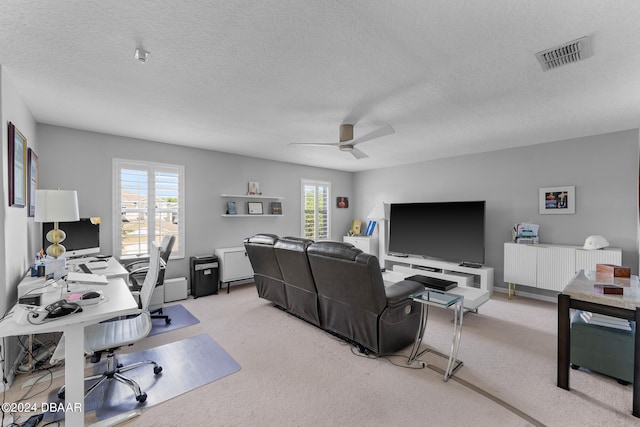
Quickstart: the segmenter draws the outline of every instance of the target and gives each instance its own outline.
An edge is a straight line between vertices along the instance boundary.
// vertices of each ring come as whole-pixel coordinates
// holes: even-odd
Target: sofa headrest
[[[293,251],[304,252],[313,242],[312,240],[298,237],[285,237],[278,239],[274,248]]]
[[[310,245],[307,250],[308,254],[323,256],[353,261],[363,252],[349,243],[329,241],[324,241],[320,242],[316,242]]]
[[[246,243],[257,244],[269,245],[273,246],[277,241],[279,236],[272,234],[263,233],[261,234],[257,234],[253,236],[246,238],[244,242]]]

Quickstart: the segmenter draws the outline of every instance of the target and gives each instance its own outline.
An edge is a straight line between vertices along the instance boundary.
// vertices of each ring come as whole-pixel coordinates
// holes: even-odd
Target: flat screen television
[[[434,258],[450,261],[473,264],[484,264],[485,226],[485,201],[460,201],[458,202],[401,203],[390,205],[389,240],[388,248],[390,253]]]
[[[90,218],[82,218],[78,222],[59,222],[58,227],[66,233],[66,239],[61,243],[66,249],[65,257],[69,258],[73,257],[99,253],[100,251],[100,226],[99,221],[94,221]],[[43,223],[42,228],[42,246],[45,250],[51,244],[46,238],[46,234],[54,227],[54,223]]]

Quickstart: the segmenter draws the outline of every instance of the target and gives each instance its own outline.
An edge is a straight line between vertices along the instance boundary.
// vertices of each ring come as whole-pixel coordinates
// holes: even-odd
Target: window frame
[[[135,160],[114,158],[113,162],[112,179],[113,177],[112,226],[113,246],[112,251],[114,256],[119,259],[123,257],[133,257],[137,255],[122,254],[122,234],[121,230],[122,224],[121,170],[127,168],[147,172],[147,200],[153,200],[158,186],[157,172],[177,172],[178,178],[178,205],[177,209],[178,221],[178,230],[176,238],[176,244],[173,248],[170,258],[177,259],[185,257],[185,197],[185,167],[181,165]],[[145,213],[152,226],[147,228],[155,230],[155,220],[158,214],[168,212],[166,208],[158,208],[153,204],[144,209],[140,209],[140,213]],[[148,255],[151,243],[156,237],[155,233],[147,235],[147,252],[138,256]]]
[[[305,186],[314,186],[316,191],[315,193],[314,208],[314,235],[311,239],[315,241],[324,240],[331,240],[331,220],[332,216],[331,211],[331,182],[327,181],[307,179],[301,179],[301,236],[308,238],[305,233],[305,215],[306,217],[305,204],[306,199],[305,192]],[[318,238],[318,195],[319,193],[318,188],[326,188],[327,195],[326,206],[327,227],[326,237]]]

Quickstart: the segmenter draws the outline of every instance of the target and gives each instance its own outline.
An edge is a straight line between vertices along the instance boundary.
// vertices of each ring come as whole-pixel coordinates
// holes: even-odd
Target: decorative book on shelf
[[[365,236],[372,236],[374,230],[376,225],[376,221],[369,221],[365,232]]]
[[[236,205],[235,201],[228,201],[227,204],[227,209],[226,214],[232,215],[236,215],[237,213]]]
[[[270,213],[276,215],[281,215],[282,213],[282,207],[281,202],[271,202],[270,207]]]

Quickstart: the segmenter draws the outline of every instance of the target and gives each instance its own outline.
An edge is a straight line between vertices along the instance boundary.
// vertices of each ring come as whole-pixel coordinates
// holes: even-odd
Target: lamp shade
[[[367,216],[367,218],[372,219],[385,219],[385,214],[384,203],[381,202],[376,204],[371,211]]]
[[[39,222],[68,222],[79,221],[79,211],[76,191],[58,190],[36,190],[35,205],[35,210],[34,221]]]

